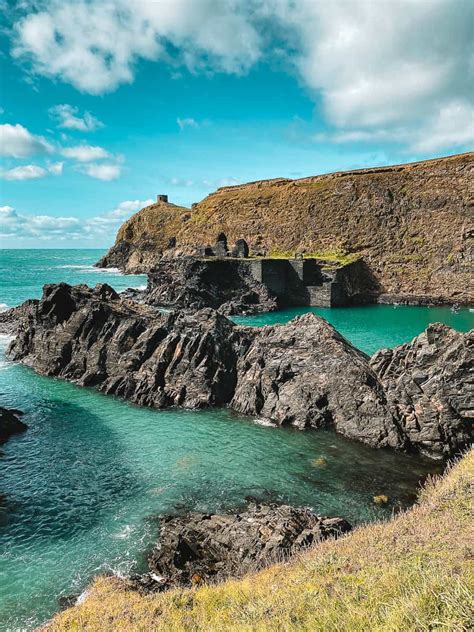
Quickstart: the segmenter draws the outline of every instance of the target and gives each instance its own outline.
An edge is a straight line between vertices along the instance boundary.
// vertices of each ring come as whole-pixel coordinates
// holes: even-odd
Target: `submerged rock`
[[[211,406],[229,406],[237,412],[304,429],[329,425],[347,437],[377,447],[410,448],[432,456],[451,456],[470,443],[468,424],[472,416],[472,334],[459,334],[448,328],[433,343],[423,342],[442,329],[432,328],[410,344],[377,354],[372,360],[355,348],[324,320],[312,314],[306,314],[286,324],[256,328],[238,326],[214,310],[161,313],[154,307],[122,298],[108,285],[95,287],[59,285],[45,286],[42,301],[31,306],[26,317],[19,324],[18,335],[9,348],[9,356],[30,366],[40,373],[57,376],[125,398],[138,404],[158,408],[173,406],[200,408]],[[436,440],[431,440],[434,426],[438,434]]]
[[[224,580],[230,577],[239,577],[250,571],[255,571],[276,562],[283,561],[293,554],[329,537],[337,537],[351,530],[350,524],[342,518],[326,518],[315,515],[308,509],[274,505],[252,504],[245,511],[235,514],[205,514],[193,513],[180,517],[165,517],[160,520],[160,542],[149,557],[150,572],[138,579],[135,585],[140,588],[155,590],[176,586],[188,586],[203,582]]]
[[[0,444],[5,443],[12,435],[24,432],[29,427],[18,418],[23,415],[23,412],[16,409],[11,409],[0,407]]]

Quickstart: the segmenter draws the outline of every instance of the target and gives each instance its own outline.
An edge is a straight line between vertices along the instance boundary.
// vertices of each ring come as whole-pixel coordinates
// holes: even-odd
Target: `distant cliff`
[[[218,233],[225,232],[230,244],[241,237],[248,241],[251,254],[281,255],[305,252],[331,261],[361,254],[373,272],[384,293],[427,296],[440,301],[474,302],[473,282],[474,206],[473,179],[474,152],[461,155],[410,164],[329,174],[296,180],[276,179],[222,188],[207,197],[190,210],[161,202],[139,211],[120,230],[115,244],[101,264],[117,266],[127,271],[148,271],[168,247],[172,246],[175,252],[192,252],[193,248],[214,242]]]

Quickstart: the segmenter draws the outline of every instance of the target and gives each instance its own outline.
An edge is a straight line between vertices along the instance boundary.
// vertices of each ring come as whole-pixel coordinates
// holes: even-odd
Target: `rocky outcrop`
[[[191,257],[169,259],[162,259],[149,274],[148,288],[145,301],[150,304],[192,309],[200,309],[206,307],[211,307],[225,314],[247,314],[274,310],[277,306],[276,298],[269,292],[265,285],[254,280],[251,276],[245,263],[235,260],[218,260],[208,261]]]
[[[9,409],[0,406],[0,445],[6,442],[12,435],[21,433],[27,430],[27,425],[18,418],[23,415],[23,412],[16,409]]]
[[[118,268],[128,273],[134,273],[147,272],[159,259],[164,251],[176,244],[176,236],[181,229],[191,216],[190,209],[172,204],[159,198],[156,203],[146,207],[134,215],[122,225],[118,232],[114,245],[108,252],[96,265],[100,267],[111,268]]]
[[[330,425],[345,436],[378,447],[409,448],[440,456],[437,444],[431,450],[422,433],[409,432],[411,409],[399,405],[396,386],[391,386],[389,369],[376,356],[371,365],[367,356],[356,349],[325,321],[313,314],[306,314],[285,325],[260,328],[240,327],[209,307],[195,313],[181,312],[161,313],[151,306],[124,299],[106,284],[95,287],[59,285],[45,286],[42,299],[20,324],[17,337],[9,348],[9,356],[30,366],[42,374],[57,376],[119,396],[144,406],[200,408],[210,406],[229,406],[240,413],[267,418],[275,423],[292,425],[299,428],[313,428]],[[443,456],[449,456],[467,444],[465,402],[469,400],[469,368],[472,357],[471,336],[453,333],[457,339],[457,352],[464,360],[447,365],[443,353],[433,355],[429,374],[437,378],[444,371],[443,385],[456,375],[456,415],[444,418],[453,438],[444,443]],[[420,398],[416,407],[418,423],[429,425],[433,408],[428,398]],[[412,385],[407,376],[404,382],[402,369],[401,382]],[[415,366],[413,383],[418,379]],[[392,354],[404,354],[396,349]],[[410,344],[417,346],[417,339]]]
[[[326,518],[318,516],[307,509],[288,506],[251,504],[245,511],[235,514],[212,514],[208,515],[192,513],[182,517],[165,517],[160,520],[160,538],[159,543],[148,559],[150,572],[134,581],[133,586],[147,590],[160,590],[175,586],[190,586],[204,582],[225,580],[230,577],[239,577],[248,572],[258,570],[273,563],[283,561],[291,555],[329,537],[337,537],[349,531],[352,527],[342,518]]]
[[[14,336],[22,319],[25,318],[30,311],[32,307],[39,302],[35,299],[26,301],[22,304],[0,313],[0,334],[3,335]]]
[[[389,403],[400,423],[401,429],[408,442],[419,451],[430,456],[446,457],[458,453],[472,442],[474,417],[474,329],[465,335],[439,323],[431,325],[410,343],[395,348],[380,351],[373,356],[370,363],[381,383]]]
[[[128,271],[149,271],[152,260],[155,264],[168,244],[173,244],[174,253],[193,253],[197,247],[215,243],[217,233],[224,232],[230,245],[243,238],[248,242],[251,255],[277,256],[304,253],[325,258],[329,263],[345,261],[356,256],[363,257],[382,293],[390,295],[420,296],[432,303],[448,302],[474,303],[474,292],[471,280],[472,273],[474,232],[472,182],[474,153],[409,164],[336,173],[293,180],[280,178],[221,188],[182,214],[184,221],[172,223],[171,227],[148,207],[131,218],[120,231],[110,255],[120,249],[120,258],[109,256],[104,260],[106,265],[116,265]],[[147,224],[146,231],[141,228],[142,220]]]

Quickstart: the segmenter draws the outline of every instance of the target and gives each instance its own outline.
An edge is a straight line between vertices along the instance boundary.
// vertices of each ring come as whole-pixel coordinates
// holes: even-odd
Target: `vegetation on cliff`
[[[469,630],[474,617],[474,586],[472,558],[470,554],[474,533],[472,514],[474,466],[474,449],[441,479],[430,482],[422,492],[417,505],[388,522],[365,526],[337,541],[326,541],[287,563],[272,566],[261,572],[217,585],[173,590],[166,593],[144,596],[125,588],[122,581],[112,578],[98,578],[81,604],[60,614],[45,628],[48,632],[142,630],[338,630],[342,631],[445,630]]]
[[[103,263],[117,265],[128,271],[148,271],[173,237],[178,251],[186,252],[198,245],[213,243],[220,232],[225,232],[230,244],[242,237],[249,242],[251,254],[265,253],[271,256],[297,252],[317,253],[318,257],[338,262],[363,256],[385,292],[395,294],[428,295],[435,299],[468,302],[474,301],[471,279],[473,261],[474,227],[472,208],[472,172],[474,153],[469,153],[450,157],[396,166],[335,173],[296,180],[283,179],[269,180],[222,188],[207,197],[188,211],[161,203],[148,207],[131,218],[119,232],[116,243]]]

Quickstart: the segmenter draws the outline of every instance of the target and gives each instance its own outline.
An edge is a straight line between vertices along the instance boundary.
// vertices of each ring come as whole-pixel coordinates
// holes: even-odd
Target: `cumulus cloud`
[[[472,88],[474,73],[472,49],[472,25],[474,21],[474,3],[470,0],[432,0],[428,2],[357,0],[246,0],[162,0],[156,3],[145,0],[51,0],[47,2],[25,3],[26,10],[13,29],[12,54],[29,62],[36,73],[70,83],[81,91],[97,94],[113,91],[121,84],[133,82],[138,59],[168,62],[174,72],[184,65],[192,71],[246,72],[264,57],[286,56],[287,63],[323,110],[326,121],[334,131],[326,139],[336,142],[372,142],[376,139],[403,143],[411,149],[422,151],[440,150],[446,147],[462,147],[471,141],[471,117],[474,106]],[[180,129],[197,126],[194,118],[177,118]],[[71,115],[78,120],[87,120],[74,110]]]
[[[105,181],[109,181],[117,179],[120,175],[122,169],[120,165],[114,164],[104,164],[90,163],[79,166],[78,169],[80,172],[93,178]]]
[[[43,137],[34,135],[20,124],[2,124],[0,127],[0,155],[17,158],[21,158],[37,154],[45,154],[53,152],[52,146]]]
[[[60,241],[89,240],[93,241],[101,238],[109,240],[113,238],[120,224],[132,214],[141,208],[152,203],[151,199],[145,200],[129,200],[121,202],[115,209],[87,219],[81,219],[72,216],[58,217],[47,215],[35,215],[19,213],[11,206],[0,206],[0,238],[8,237],[20,239],[25,238],[34,238],[43,241],[55,240]]]
[[[104,126],[102,122],[86,110],[81,116],[77,107],[67,104],[60,104],[50,108],[49,113],[52,118],[55,119],[59,128],[69,129],[87,132],[95,130]]]
[[[209,68],[236,73],[247,70],[260,56],[260,37],[247,12],[232,0],[163,0],[159,2],[118,0],[97,1],[79,0],[52,0],[46,4],[42,3],[39,9],[29,11],[16,24],[12,53],[15,57],[28,59],[37,73],[47,76],[59,78],[72,84],[80,90],[94,95],[115,90],[119,85],[133,81],[135,63],[138,59],[157,60],[168,56],[167,48],[174,47],[174,57],[178,56],[181,63],[192,70]]]
[[[65,148],[61,152],[63,156],[82,162],[88,162],[108,158],[111,156],[103,147],[97,146],[93,146],[85,144],[82,144],[77,146]]]

